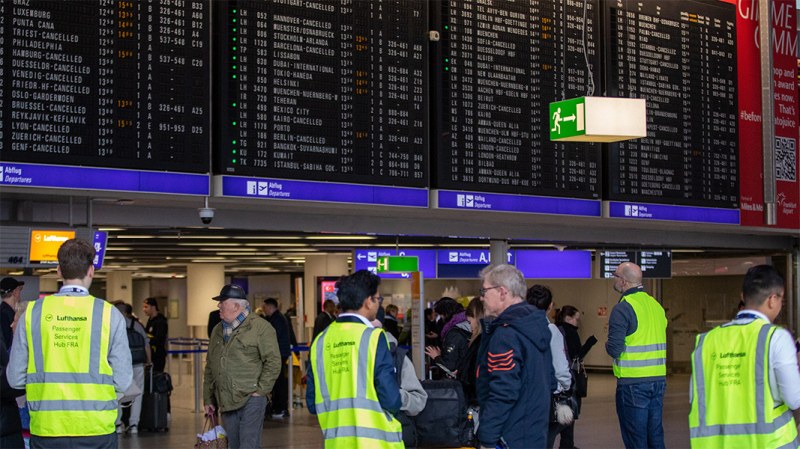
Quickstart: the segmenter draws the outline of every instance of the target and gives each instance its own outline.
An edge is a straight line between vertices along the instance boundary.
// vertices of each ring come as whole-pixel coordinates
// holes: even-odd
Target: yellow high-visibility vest
[[[315,404],[319,422],[323,432],[326,449],[378,448],[403,449],[402,427],[399,421],[381,407],[374,384],[375,357],[383,330],[368,327],[360,323],[334,322],[313,341],[310,353],[314,372]]]
[[[653,298],[643,290],[629,295],[624,296],[621,300],[630,304],[635,312],[638,324],[635,332],[625,337],[625,349],[619,357],[613,361],[613,373],[618,378],[635,378],[661,376],[666,376],[666,331],[667,321],[663,307]]]
[[[696,449],[751,449],[798,448],[797,431],[792,413],[785,404],[775,405],[769,381],[769,344],[777,328],[761,319],[744,324],[728,323],[698,336],[695,350],[692,355],[692,401],[689,417],[691,448]]]
[[[96,436],[114,433],[118,406],[113,380],[113,371],[106,357],[109,350],[112,306],[106,301],[89,296],[53,295],[29,303],[26,312],[26,335],[28,346],[28,363],[26,387],[27,400],[31,419],[30,426],[31,434],[44,437],[69,436]]]

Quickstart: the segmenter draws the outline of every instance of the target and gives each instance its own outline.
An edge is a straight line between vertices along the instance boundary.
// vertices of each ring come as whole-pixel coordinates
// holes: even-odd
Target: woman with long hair
[[[470,325],[472,333],[469,340],[469,344],[467,352],[458,367],[457,374],[458,380],[462,383],[468,404],[473,405],[477,405],[477,400],[475,388],[477,359],[481,339],[482,329],[481,321],[484,316],[483,304],[479,297],[474,297],[467,306],[465,313],[467,320]]]
[[[559,311],[556,322],[558,327],[564,335],[567,353],[570,363],[572,363],[578,355],[582,345],[578,331],[580,323],[581,313],[576,307],[569,305],[564,305]],[[560,432],[561,438],[560,445],[560,449],[565,449],[574,448],[574,431],[575,421],[569,425],[563,428]],[[576,409],[580,412],[581,400],[581,396],[576,393],[575,398],[577,405]]]
[[[472,333],[471,327],[466,317],[463,307],[454,299],[447,297],[442,297],[434,306],[434,311],[441,317],[444,324],[441,331],[442,347],[426,346],[425,354],[432,358],[434,364],[440,364],[451,372],[458,369],[458,364],[466,355]]]

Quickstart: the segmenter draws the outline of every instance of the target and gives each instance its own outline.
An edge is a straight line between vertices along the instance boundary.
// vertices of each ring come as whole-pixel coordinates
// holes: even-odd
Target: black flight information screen
[[[549,140],[549,102],[587,95],[589,83],[598,84],[599,70],[597,2],[572,0],[540,1],[450,0],[432,2],[439,17],[434,17],[434,28],[441,31],[440,51],[433,63],[437,85],[434,95],[440,108],[436,115],[438,143],[434,184],[437,188],[595,199],[600,199],[601,148],[599,144],[579,143],[554,143]],[[586,58],[582,49],[586,43]]]
[[[423,0],[320,1],[274,0],[214,2],[217,17],[215,51],[219,59],[216,90],[219,140],[217,170],[223,174],[415,187],[428,187],[427,70],[427,2]]]
[[[2,153],[0,157],[4,161],[203,173],[208,171],[210,139],[209,100],[209,0],[171,0],[149,1],[123,0],[61,1],[11,0],[0,2],[0,35],[2,39],[0,74]]]
[[[738,152],[736,80],[736,6],[718,1],[633,2],[620,0],[609,0],[608,4],[609,46],[607,70],[609,95],[647,99],[647,138],[611,144],[608,161],[609,199],[728,208],[738,208]]]

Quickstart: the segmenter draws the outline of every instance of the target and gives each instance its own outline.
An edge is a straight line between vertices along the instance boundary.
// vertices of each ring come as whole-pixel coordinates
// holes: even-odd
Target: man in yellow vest
[[[94,277],[93,260],[96,251],[89,242],[79,239],[71,239],[63,243],[58,251],[58,274],[64,281],[58,293],[29,303],[17,326],[8,369],[8,381],[14,388],[25,388],[30,415],[31,448],[118,448],[118,441],[115,426],[118,410],[117,401],[132,383],[132,363],[124,316],[108,302],[90,295],[88,290]]]
[[[797,429],[791,411],[800,408],[800,378],[794,342],[788,330],[771,324],[781,312],[784,295],[784,279],[772,266],[760,265],[747,270],[743,284],[742,295],[745,305],[734,320],[698,336],[695,350],[692,356],[693,367],[689,421],[691,448],[757,448],[798,448]]]
[[[401,397],[388,341],[383,331],[372,326],[371,321],[376,319],[382,299],[378,291],[380,277],[366,270],[362,270],[341,278],[336,284],[337,294],[343,313],[314,340],[311,348],[306,397],[307,406],[310,412],[317,415],[323,432],[326,449],[381,448],[404,449],[401,424],[394,416],[401,407]]]
[[[666,387],[666,331],[667,321],[663,307],[643,289],[641,268],[634,263],[626,262],[619,265],[613,275],[615,280],[613,289],[622,295],[609,318],[609,331],[606,351],[613,359],[613,372],[617,378],[616,405],[623,443],[627,449],[639,449],[643,448],[664,449],[664,436],[662,424],[663,398]]]

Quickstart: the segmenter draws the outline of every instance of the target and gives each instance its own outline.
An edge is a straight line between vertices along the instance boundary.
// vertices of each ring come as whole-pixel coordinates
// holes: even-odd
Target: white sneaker
[[[125,428],[124,424],[117,424],[116,427],[116,433],[118,434],[122,434],[125,432]]]
[[[133,434],[138,434],[138,426],[135,424],[128,427],[128,433]]]

